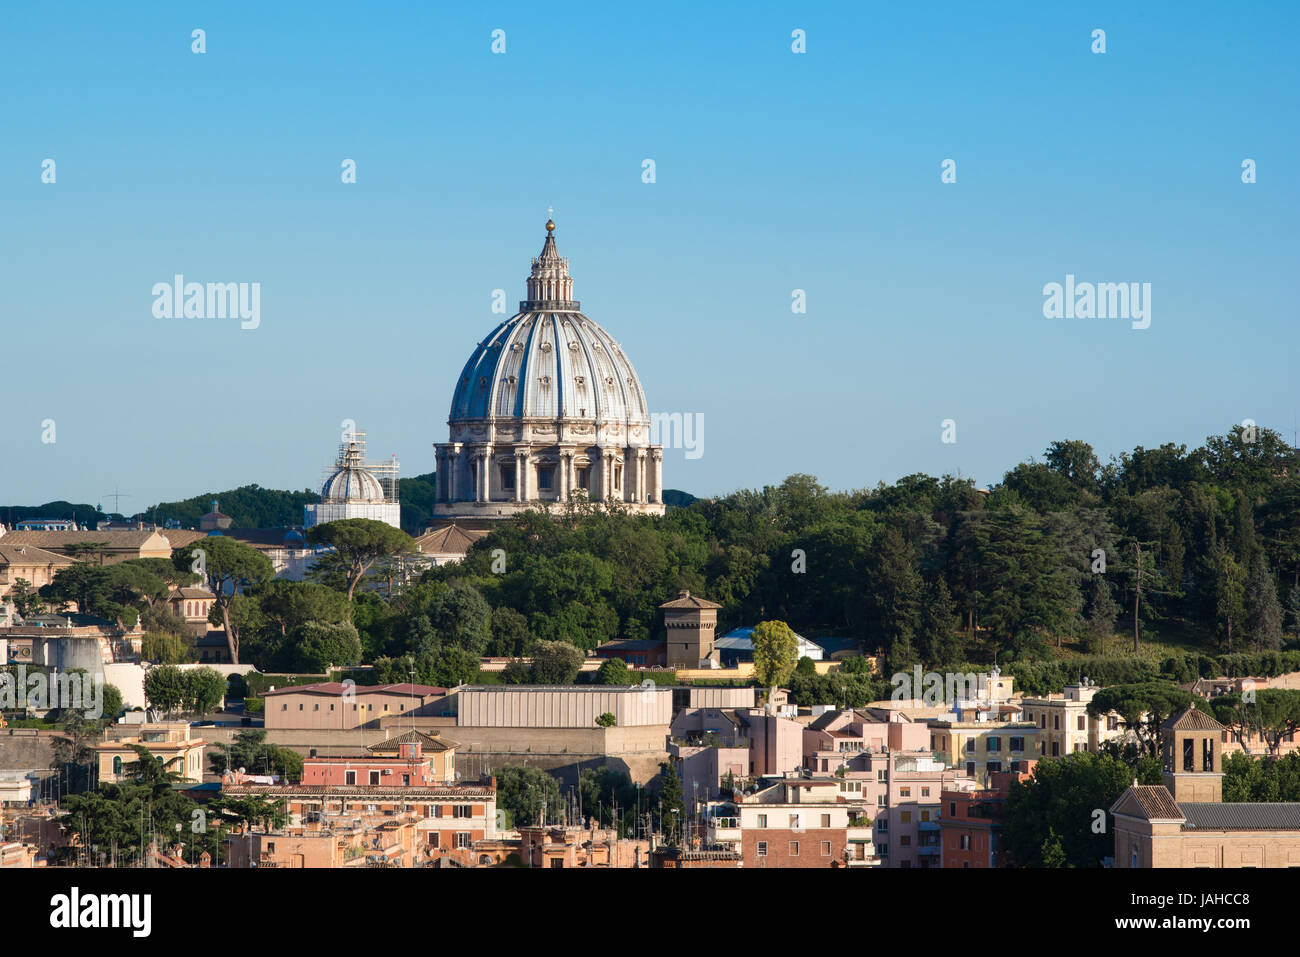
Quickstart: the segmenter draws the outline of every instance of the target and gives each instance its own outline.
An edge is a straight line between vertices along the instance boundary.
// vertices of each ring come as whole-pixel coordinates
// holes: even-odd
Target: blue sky
[[[986,485],[1057,438],[1087,439],[1102,456],[1173,440],[1193,446],[1247,417],[1290,434],[1296,417],[1298,65],[1291,49],[1300,9],[1285,3],[1243,12],[1218,4],[885,4],[700,6],[337,4],[33,4],[5,7],[0,35],[0,300],[6,395],[0,423],[0,504],[100,500],[120,486],[123,510],[252,482],[277,489],[315,486],[348,417],[369,431],[373,457],[398,453],[406,476],[432,470],[457,374],[478,341],[502,318],[490,312],[492,289],[521,300],[529,259],[541,249],[548,204],[584,310],[621,341],[656,411],[704,414],[704,456],[665,453],[665,485],[713,495],[809,471],[835,489],[868,486],[914,472],[960,472]],[[1042,287],[1070,273],[1082,281],[1152,283],[1152,326],[1135,331],[1122,319],[1044,319]],[[154,318],[151,288],[178,273],[195,282],[260,282],[262,323]],[[790,312],[794,288],[807,290],[807,315]],[[342,160],[357,161],[357,184],[340,183]],[[1258,183],[1241,183],[1242,159],[1256,160]],[[940,163],[956,160],[957,183],[940,183]],[[807,54],[791,53],[793,29],[807,31]],[[192,29],[205,29],[207,53],[191,53]],[[957,421],[957,443],[939,441],[945,418]],[[506,30],[506,54],[491,53],[492,30]],[[56,160],[57,183],[41,183],[43,159]],[[1095,28],[1106,30],[1106,53],[1090,52]],[[656,183],[640,181],[644,158],[656,161]],[[56,442],[41,442],[45,419],[55,420]]]

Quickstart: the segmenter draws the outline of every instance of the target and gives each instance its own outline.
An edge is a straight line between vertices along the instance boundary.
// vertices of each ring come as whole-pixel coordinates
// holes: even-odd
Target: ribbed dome
[[[644,392],[633,367],[616,342],[599,325],[580,313],[530,312],[518,314],[498,327],[468,360],[455,391],[449,421],[481,420],[491,417],[556,419],[563,417],[648,426],[649,420]]]
[[[331,503],[381,503],[385,501],[384,491],[381,484],[374,475],[362,467],[362,454],[356,442],[350,444],[344,455],[342,464],[326,480],[321,489],[322,502]]]
[[[619,344],[600,326],[581,313],[566,260],[557,253],[553,221],[546,222],[547,235],[541,253],[533,259],[525,297],[515,315],[499,324],[471,355],[454,388],[449,417],[449,442],[435,444],[437,495],[433,514],[449,519],[505,519],[533,508],[549,508],[579,499],[615,503],[638,514],[661,515],[666,511],[662,499],[662,446],[653,441],[646,398],[638,376]]]
[[[558,256],[553,235],[551,222],[541,256],[534,259],[527,282],[529,299],[520,302],[520,312],[498,326],[468,359],[453,395],[448,424],[476,420],[511,418],[538,419],[570,418],[648,427],[649,418],[645,395],[634,368],[616,341],[599,325],[578,311],[579,303],[571,299],[572,287],[567,260]]]

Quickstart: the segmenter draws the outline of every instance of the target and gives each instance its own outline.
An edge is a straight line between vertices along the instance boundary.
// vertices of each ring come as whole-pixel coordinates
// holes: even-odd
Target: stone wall
[[[512,728],[450,727],[415,718],[415,727],[428,733],[436,732],[457,744],[457,769],[465,779],[475,779],[501,766],[522,764],[548,770],[560,776],[567,783],[573,783],[582,769],[609,766],[627,772],[633,781],[645,784],[658,775],[660,762],[666,761],[667,726],[595,728]],[[320,756],[351,754],[410,729],[406,728],[370,729],[270,729],[266,740],[308,756],[313,749]],[[237,726],[205,726],[197,730],[206,744],[229,743],[242,728]]]

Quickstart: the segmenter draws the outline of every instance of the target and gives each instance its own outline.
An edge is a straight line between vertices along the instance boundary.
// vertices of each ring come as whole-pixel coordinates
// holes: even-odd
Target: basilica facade
[[[643,387],[629,359],[609,333],[580,311],[566,259],[559,257],[554,237],[555,222],[547,221],[545,243],[526,280],[527,294],[515,315],[498,325],[470,356],[455,387],[448,421],[449,441],[436,444],[437,519],[505,519],[526,509],[569,501],[570,497],[616,503],[634,513],[662,514],[662,446],[650,445],[650,417]]]

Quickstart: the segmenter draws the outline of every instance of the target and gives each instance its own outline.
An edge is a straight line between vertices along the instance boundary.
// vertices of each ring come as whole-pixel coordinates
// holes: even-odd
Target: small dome
[[[284,535],[283,544],[287,546],[300,546],[305,544],[305,537],[301,531],[296,529],[292,529]]]
[[[343,462],[324,483],[321,490],[322,502],[333,503],[385,503],[385,495],[381,484],[376,477],[362,466],[362,457],[358,444],[353,442],[349,446],[343,458]]]

